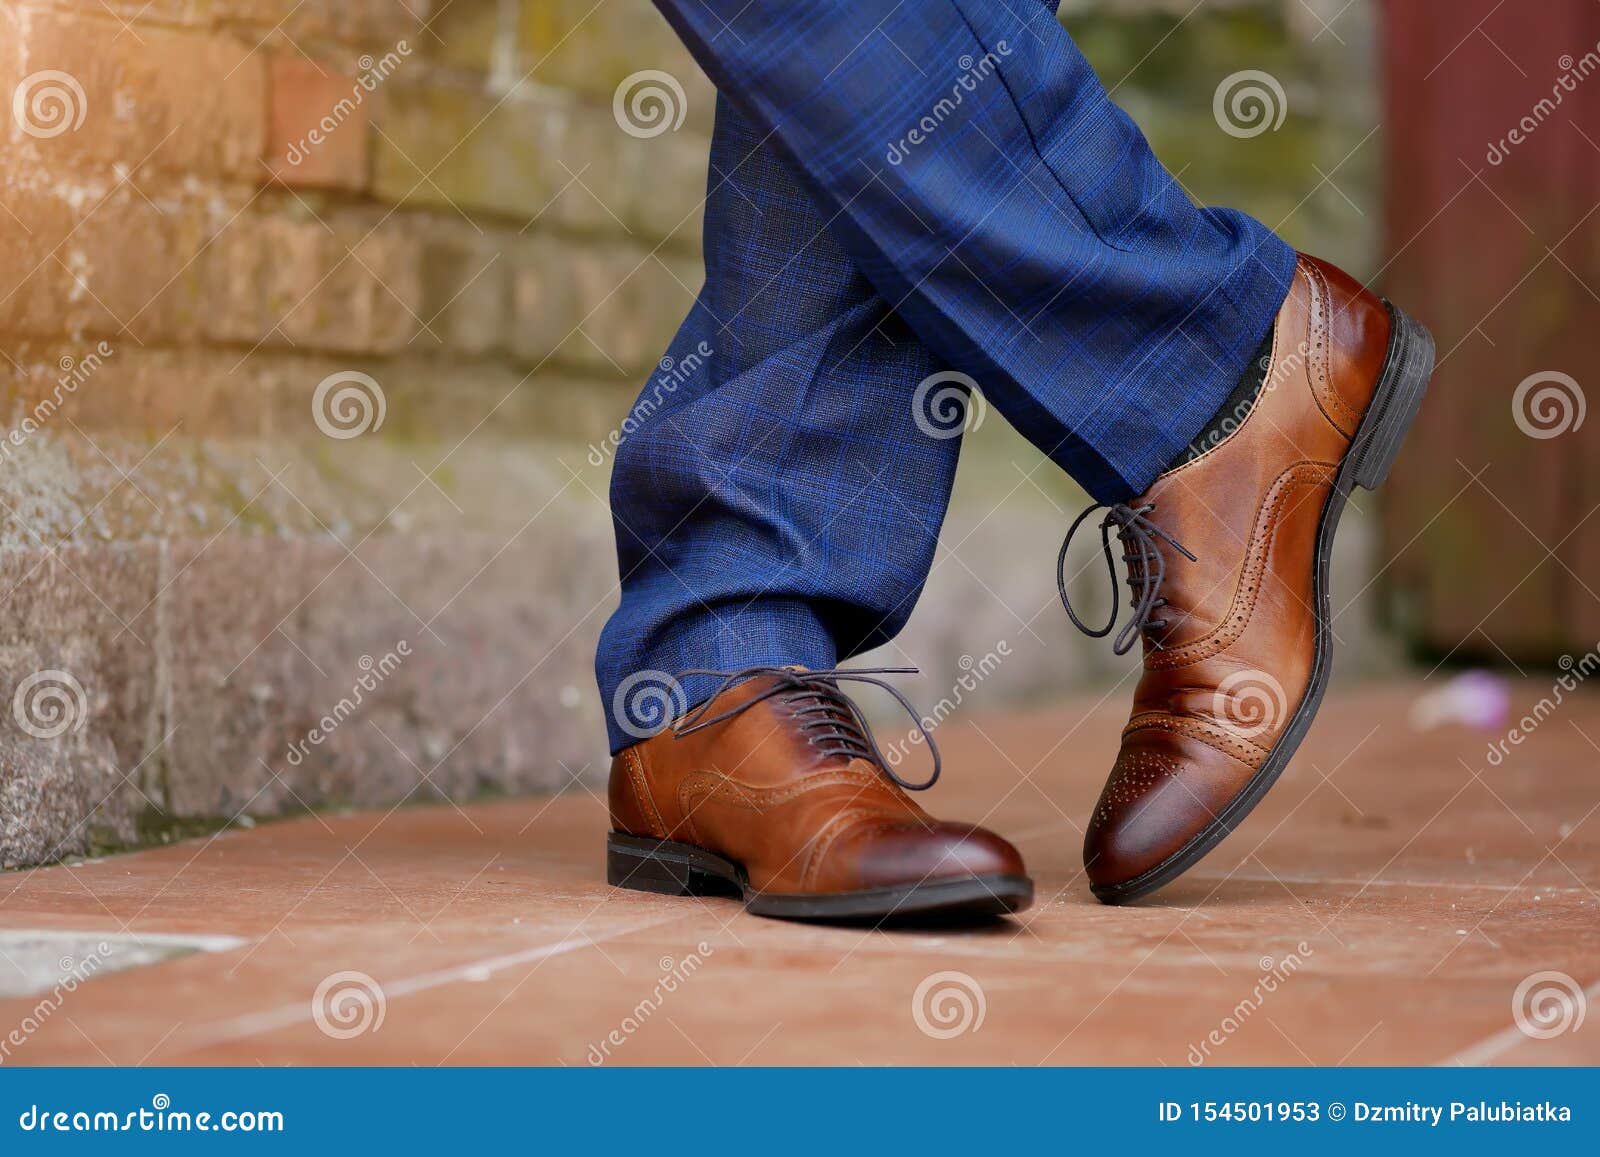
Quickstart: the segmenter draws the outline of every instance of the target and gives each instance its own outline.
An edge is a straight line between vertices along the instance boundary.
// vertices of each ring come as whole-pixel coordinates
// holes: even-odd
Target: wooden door
[[[1600,9],[1592,0],[1386,0],[1385,25],[1388,257],[1380,287],[1431,327],[1439,344],[1440,367],[1416,430],[1383,495],[1387,588],[1401,629],[1427,651],[1463,659],[1540,661],[1593,649],[1600,637],[1600,414],[1586,414],[1590,401],[1600,405]]]

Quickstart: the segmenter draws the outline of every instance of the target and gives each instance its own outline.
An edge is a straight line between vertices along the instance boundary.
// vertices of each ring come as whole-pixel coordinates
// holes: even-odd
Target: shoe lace
[[[1168,604],[1159,594],[1165,577],[1165,562],[1157,540],[1165,541],[1193,563],[1198,558],[1147,516],[1157,508],[1153,502],[1134,507],[1124,503],[1094,505],[1082,513],[1067,532],[1058,557],[1057,576],[1060,599],[1075,627],[1092,638],[1102,638],[1111,633],[1120,611],[1114,561],[1109,536],[1113,526],[1124,548],[1122,557],[1127,569],[1127,582],[1131,592],[1129,605],[1133,613],[1114,641],[1114,653],[1121,655],[1130,650],[1140,635],[1168,627],[1167,619],[1150,617],[1153,611]],[[1101,508],[1107,512],[1100,524],[1103,552],[1114,592],[1110,618],[1103,628],[1091,628],[1078,617],[1067,592],[1066,565],[1068,549],[1080,525]]]
[[[677,739],[735,717],[766,699],[779,698],[790,707],[808,741],[823,753],[865,759],[879,767],[889,779],[906,790],[919,791],[933,787],[941,774],[941,757],[933,739],[913,704],[899,689],[879,676],[918,673],[916,668],[872,668],[804,670],[775,666],[754,666],[735,671],[690,670],[677,674],[679,680],[692,676],[707,676],[723,680],[710,697],[671,725]],[[925,781],[915,783],[902,778],[890,766],[856,702],[838,686],[844,680],[871,685],[888,692],[909,715],[930,752],[933,769]],[[776,680],[771,686],[729,710],[707,717],[711,704],[722,692],[752,679],[769,677]]]

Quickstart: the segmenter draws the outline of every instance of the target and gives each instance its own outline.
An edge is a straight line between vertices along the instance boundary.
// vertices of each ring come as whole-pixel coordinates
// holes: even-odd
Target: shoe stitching
[[[656,838],[664,839],[668,837],[668,830],[649,785],[648,778],[645,772],[643,758],[637,749],[639,745],[633,745],[623,752],[629,778],[633,785],[636,800],[644,805],[646,812],[646,819],[653,823],[654,829],[651,834]]]
[[[794,800],[812,791],[832,786],[841,786],[856,789],[851,802],[859,801],[884,807],[895,806],[902,809],[913,809],[913,805],[899,793],[888,789],[878,774],[837,769],[806,777],[794,784],[774,788],[757,787],[715,772],[699,772],[686,777],[678,791],[679,805],[686,817],[692,817],[707,800],[714,799],[723,804],[761,814]],[[696,842],[705,843],[697,834]]]
[[[1181,734],[1200,742],[1251,767],[1257,767],[1270,753],[1271,749],[1218,725],[1204,720],[1167,713],[1146,713],[1134,717],[1121,733],[1124,740],[1137,731],[1148,728]]]
[[[1332,291],[1323,272],[1312,264],[1304,263],[1311,290],[1311,306],[1309,312],[1310,382],[1314,399],[1326,419],[1346,439],[1353,438],[1361,417],[1345,400],[1331,384],[1332,304]],[[1338,414],[1330,413],[1330,407]]]
[[[1282,518],[1281,508],[1289,495],[1298,490],[1328,484],[1334,469],[1330,464],[1307,460],[1295,463],[1280,473],[1260,505],[1250,539],[1251,546],[1228,612],[1221,623],[1205,635],[1189,643],[1147,652],[1145,665],[1147,670],[1168,670],[1192,665],[1212,657],[1237,641],[1252,618],[1272,545]]]
[[[812,848],[800,877],[800,886],[803,891],[812,891],[825,863],[827,854],[842,836],[863,826],[870,826],[875,830],[882,830],[895,825],[898,821],[856,809],[841,812],[828,822],[812,839]]]

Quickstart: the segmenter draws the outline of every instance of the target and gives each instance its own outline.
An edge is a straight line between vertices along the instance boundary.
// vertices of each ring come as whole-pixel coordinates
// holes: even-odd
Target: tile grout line
[[[1349,878],[1282,875],[1276,877],[1241,873],[1230,873],[1227,878],[1236,881],[1263,883],[1283,882],[1311,886],[1393,888],[1438,889],[1458,891],[1516,892],[1530,890],[1552,895],[1587,895],[1590,891],[1582,887],[1517,885],[1489,881],[1481,882],[1396,879],[1369,881]],[[1213,882],[1213,877],[1195,874],[1192,879],[1202,882]]]
[[[569,934],[557,941],[518,951],[456,965],[411,977],[380,987],[385,1000],[407,996],[464,981],[478,982],[506,969],[563,955],[683,920],[682,913],[665,918],[637,923],[601,935]],[[183,1051],[188,1052],[226,1042],[244,1039],[314,1019],[310,998],[303,1001],[214,1023],[209,1028],[202,1026],[198,1037],[185,1045]]]

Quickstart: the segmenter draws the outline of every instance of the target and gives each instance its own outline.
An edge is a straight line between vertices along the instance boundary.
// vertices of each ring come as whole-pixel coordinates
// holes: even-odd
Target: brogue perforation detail
[[[1195,664],[1216,655],[1237,641],[1253,615],[1281,517],[1280,509],[1290,495],[1298,490],[1330,484],[1335,467],[1324,463],[1303,461],[1293,465],[1279,475],[1259,509],[1250,537],[1250,548],[1228,614],[1218,626],[1201,638],[1182,645],[1148,650],[1144,664],[1148,670],[1168,670]]]
[[[1142,751],[1135,750],[1121,752],[1103,790],[1096,809],[1096,819],[1102,822],[1109,821],[1118,810],[1137,802],[1163,779],[1176,776],[1182,766],[1174,759]]]
[[[1328,422],[1346,439],[1353,438],[1363,416],[1351,408],[1332,383],[1331,353],[1333,294],[1322,271],[1302,261],[1301,268],[1307,279],[1310,300],[1308,332],[1310,381],[1313,397]]]
[[[1139,729],[1152,728],[1185,735],[1200,742],[1251,767],[1258,767],[1270,752],[1270,746],[1262,746],[1219,725],[1202,719],[1162,713],[1149,713],[1135,716],[1122,732],[1124,740]]]
[[[863,826],[878,830],[886,830],[897,822],[867,811],[846,809],[842,811],[814,836],[800,879],[802,888],[814,888],[827,860],[827,854],[837,840],[847,833]]]
[[[885,802],[892,802],[911,810],[915,805],[901,793],[893,790],[873,771],[842,768],[817,773],[780,787],[758,787],[713,771],[695,773],[684,780],[679,789],[679,805],[688,814],[708,797],[716,797],[722,802],[759,812],[788,803],[810,792],[832,786],[850,786]]]
[[[649,785],[648,776],[644,767],[643,758],[635,745],[624,752],[628,774],[633,785],[635,798],[648,809],[648,818],[653,826],[652,834],[665,839],[669,834],[666,824],[657,805]]]

